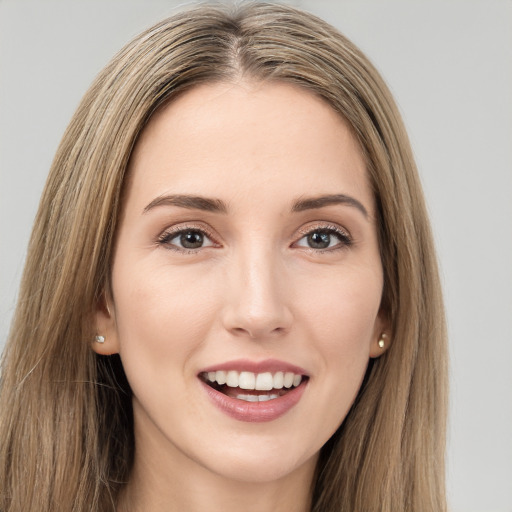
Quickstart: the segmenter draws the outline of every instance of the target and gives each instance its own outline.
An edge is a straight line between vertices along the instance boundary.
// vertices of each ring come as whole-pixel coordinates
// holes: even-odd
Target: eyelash
[[[299,247],[305,250],[316,254],[332,252],[346,249],[353,245],[353,240],[350,235],[346,231],[335,225],[327,224],[320,224],[304,228],[300,230],[301,237],[291,245]],[[197,254],[199,250],[209,247],[219,246],[211,232],[203,226],[191,225],[184,225],[170,228],[161,234],[157,240],[157,244],[171,250],[187,254]],[[318,233],[325,234],[330,236],[334,235],[339,241],[334,247],[318,248],[300,246],[296,245],[302,240],[313,233]],[[180,236],[188,232],[199,234],[210,241],[212,245],[203,246],[192,249],[178,246],[169,242]]]
[[[193,233],[197,233],[208,239],[212,242],[208,247],[214,247],[219,245],[215,240],[215,238],[210,231],[203,226],[189,225],[182,225],[175,227],[169,228],[160,235],[157,240],[157,244],[166,248],[167,249],[187,254],[196,254],[199,249],[203,249],[204,247],[193,249],[178,246],[170,243],[174,239],[188,232]]]
[[[301,246],[305,250],[316,254],[321,253],[328,253],[347,249],[353,245],[353,240],[348,232],[336,225],[328,224],[319,224],[317,225],[309,226],[300,230],[301,238],[294,243],[294,245],[306,237],[315,233],[325,234],[330,236],[334,235],[338,240],[338,242],[335,246],[326,248],[316,248]]]

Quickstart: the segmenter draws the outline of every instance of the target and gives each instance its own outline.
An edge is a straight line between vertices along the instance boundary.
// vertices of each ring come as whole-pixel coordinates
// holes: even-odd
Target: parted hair
[[[435,254],[421,186],[407,136],[398,110],[381,76],[361,51],[329,24],[309,14],[287,6],[256,2],[234,6],[202,5],[172,16],[148,29],[124,47],[102,71],[83,98],[66,131],[54,159],[35,220],[16,310],[2,360],[0,387],[0,512],[115,511],[119,493],[129,478],[134,452],[131,394],[119,356],[97,356],[90,347],[94,336],[94,314],[109,286],[113,250],[127,166],[135,143],[154,111],[198,84],[241,80],[286,82],[300,87],[321,98],[347,121],[359,143],[377,206],[377,225],[384,276],[382,307],[391,321],[392,346],[382,357],[370,361],[359,395],[341,426],[322,449],[313,486],[312,512],[445,512],[444,463],[446,409],[446,336],[443,306]]]

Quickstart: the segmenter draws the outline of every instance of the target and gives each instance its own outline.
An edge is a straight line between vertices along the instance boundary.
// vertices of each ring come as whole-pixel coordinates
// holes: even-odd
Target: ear
[[[375,324],[370,347],[370,358],[378,358],[389,349],[392,341],[391,324],[387,315],[381,310],[378,315]]]
[[[92,341],[92,347],[95,352],[100,355],[110,355],[118,353],[120,348],[114,306],[112,299],[104,293],[101,297],[96,306],[95,315],[95,337]]]

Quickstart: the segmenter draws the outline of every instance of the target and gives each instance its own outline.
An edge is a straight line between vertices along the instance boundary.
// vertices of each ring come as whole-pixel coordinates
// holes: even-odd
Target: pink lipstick
[[[276,419],[288,412],[300,399],[307,386],[308,376],[303,368],[276,360],[268,360],[257,362],[245,360],[239,360],[224,363],[203,369],[198,376],[210,400],[224,413],[240,421],[253,422],[264,422]]]

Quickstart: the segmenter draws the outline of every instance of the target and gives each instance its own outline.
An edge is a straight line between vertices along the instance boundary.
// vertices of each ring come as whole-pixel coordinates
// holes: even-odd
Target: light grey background
[[[386,78],[400,106],[408,128],[426,192],[438,246],[447,305],[451,350],[451,407],[448,461],[449,498],[452,512],[512,512],[512,66],[512,2],[508,0],[318,0],[288,1],[322,16],[349,36],[367,53]],[[4,344],[15,300],[28,238],[45,177],[64,129],[92,78],[126,41],[148,25],[171,13],[180,2],[131,0],[86,1],[0,0],[0,348]]]

